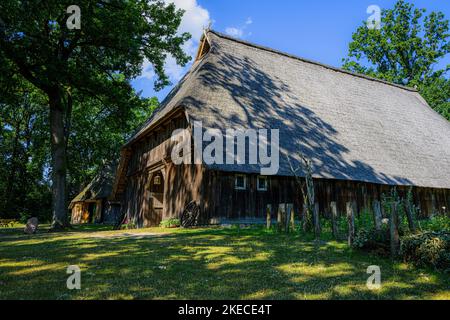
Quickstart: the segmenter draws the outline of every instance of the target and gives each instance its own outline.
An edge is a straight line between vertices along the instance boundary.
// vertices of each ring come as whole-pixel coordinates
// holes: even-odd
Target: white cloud
[[[227,34],[234,37],[242,37],[243,35],[243,29],[238,28],[234,27],[229,27],[225,29],[226,34]]]
[[[242,38],[246,37],[251,35],[251,32],[250,32],[246,34],[245,31],[247,27],[253,23],[253,21],[251,17],[248,17],[242,26],[238,27],[233,27],[235,26],[228,27],[225,29],[225,33],[233,37]]]
[[[183,49],[189,56],[194,57],[196,53],[203,30],[210,22],[210,16],[208,11],[197,3],[197,0],[165,0],[166,3],[174,3],[176,7],[185,11],[182,21],[178,30],[179,33],[187,32],[191,34],[192,38],[183,45]],[[165,69],[167,74],[172,82],[178,82],[191,65],[189,65],[183,68],[178,65],[173,57],[169,56],[166,60]],[[146,60],[143,65],[143,71],[141,77],[148,78],[146,79],[154,80],[155,74],[150,63]]]

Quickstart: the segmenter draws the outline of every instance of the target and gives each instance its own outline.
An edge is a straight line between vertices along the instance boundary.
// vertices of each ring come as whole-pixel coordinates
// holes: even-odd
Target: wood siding
[[[268,204],[272,206],[272,218],[276,217],[276,209],[280,203],[293,203],[295,216],[299,217],[302,207],[301,201],[302,197],[293,177],[274,176],[268,177],[268,191],[257,191],[257,174],[246,174],[247,182],[245,190],[235,190],[235,173],[209,170],[202,165],[174,165],[171,161],[171,151],[175,143],[171,141],[171,134],[176,129],[184,129],[189,135],[190,131],[185,114],[180,111],[134,143],[127,159],[126,176],[121,194],[122,208],[131,220],[141,227],[158,225],[161,220],[180,216],[186,205],[191,201],[195,201],[200,205],[201,213],[200,223],[222,223],[228,221],[253,220],[265,220],[265,211]],[[356,202],[358,215],[365,209],[372,210],[372,202],[376,200],[380,201],[382,195],[390,192],[392,186],[351,181],[316,179],[315,184],[315,192],[320,214],[329,217],[331,210],[331,202],[336,202],[338,214],[345,213],[347,202]],[[450,210],[450,190],[414,187],[413,191],[414,201],[420,209],[420,215],[425,216]],[[155,199],[151,189],[152,179],[156,175],[161,175],[163,183],[163,196]],[[408,187],[397,186],[400,196],[406,196]],[[153,204],[157,200],[159,210],[153,210]]]

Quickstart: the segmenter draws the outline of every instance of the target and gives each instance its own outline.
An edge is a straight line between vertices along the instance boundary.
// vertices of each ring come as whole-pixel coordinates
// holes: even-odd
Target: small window
[[[154,181],[154,185],[160,185],[161,183],[161,177],[159,176],[155,176]]]
[[[246,176],[241,174],[235,176],[235,189],[238,190],[245,190],[246,188]]]
[[[258,176],[257,179],[257,190],[260,191],[267,191],[268,187],[268,181],[267,177],[263,176]]]

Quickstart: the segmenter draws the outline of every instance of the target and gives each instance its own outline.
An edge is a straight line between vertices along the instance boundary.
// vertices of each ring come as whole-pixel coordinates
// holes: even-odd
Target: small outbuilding
[[[112,190],[112,186],[114,179],[114,175],[116,170],[116,166],[107,166],[71,201],[69,208],[71,211],[71,224],[98,223],[115,224],[120,217],[120,202],[109,200]]]

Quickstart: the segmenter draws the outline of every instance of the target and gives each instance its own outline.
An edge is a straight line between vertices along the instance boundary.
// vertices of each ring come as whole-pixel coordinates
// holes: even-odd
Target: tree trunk
[[[64,121],[64,109],[61,96],[57,90],[49,94],[50,114],[51,151],[52,155],[52,229],[64,229],[69,226],[67,214],[66,187],[66,173],[67,169],[66,156],[66,147]]]
[[[332,234],[335,239],[339,239],[339,233],[337,223],[338,218],[337,211],[337,206],[336,202],[332,201],[330,205],[331,209],[331,213],[332,229]]]

